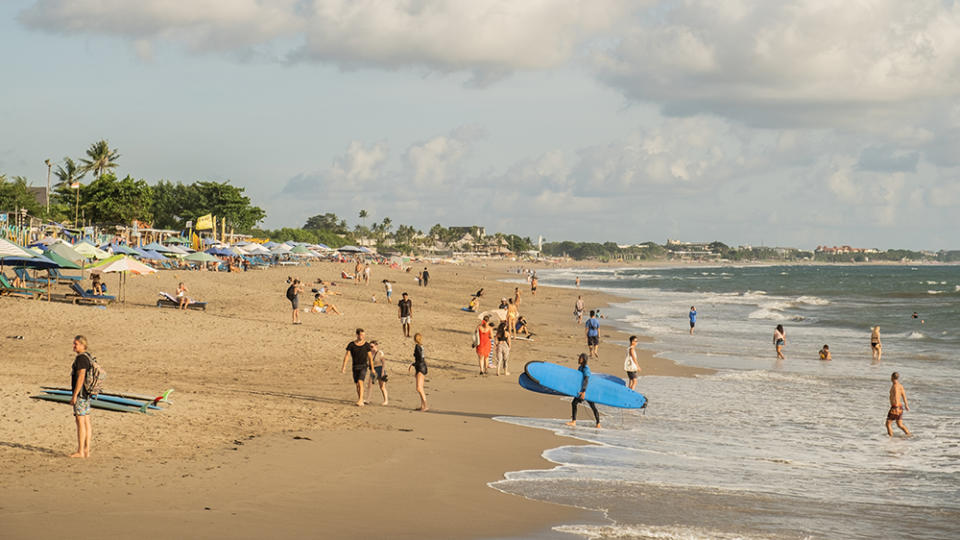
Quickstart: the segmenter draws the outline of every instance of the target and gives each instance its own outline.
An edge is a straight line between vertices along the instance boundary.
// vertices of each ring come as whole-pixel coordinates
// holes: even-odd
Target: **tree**
[[[365,220],[368,216],[368,212],[364,209],[359,210],[359,218],[362,220],[362,224],[365,228]]]
[[[86,170],[75,162],[72,158],[66,157],[63,160],[63,165],[58,165],[54,174],[59,180],[55,187],[64,187],[69,188],[74,182],[78,182],[86,175]]]
[[[43,215],[43,207],[29,190],[26,178],[19,176],[14,177],[12,180],[8,180],[5,175],[0,175],[0,212],[12,212],[22,208],[26,208],[29,214],[35,216]]]
[[[326,213],[309,217],[302,229],[324,231],[339,234],[347,234],[347,229],[345,220],[340,220],[336,214],[332,213]]]
[[[134,220],[151,222],[152,216],[151,212],[153,193],[151,186],[144,180],[136,180],[129,176],[119,181],[113,173],[105,173],[88,185],[81,188],[80,198],[81,202],[80,206],[86,217],[94,223],[103,224],[129,224]]]
[[[120,156],[116,149],[111,149],[105,139],[92,144],[86,152],[87,158],[81,159],[84,169],[88,171],[93,171],[96,177],[99,178],[108,170],[116,168],[117,164],[116,162]]]

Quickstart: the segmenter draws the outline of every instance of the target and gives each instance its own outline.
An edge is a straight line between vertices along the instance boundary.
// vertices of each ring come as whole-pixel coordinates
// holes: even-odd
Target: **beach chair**
[[[26,268],[15,268],[14,270],[15,274],[23,280],[30,283],[46,285],[51,283],[50,279],[44,278],[35,278],[30,275]]]
[[[87,291],[78,282],[74,282],[70,285],[73,293],[66,296],[74,303],[84,303],[107,304],[116,300],[115,296],[107,295],[97,295]]]
[[[160,297],[157,301],[157,307],[167,307],[178,308],[180,307],[180,303],[176,297],[166,292],[160,292],[158,293]],[[188,298],[188,302],[187,309],[194,309],[204,311],[206,310],[207,302],[199,302]]]
[[[39,298],[46,292],[40,289],[32,288],[14,287],[8,279],[6,275],[0,273],[0,295],[7,295],[21,297]]]
[[[59,269],[52,268],[48,270],[48,272],[52,278],[57,280],[58,283],[68,284],[72,282],[78,282],[84,279],[80,276],[76,275],[70,275],[61,273]]]

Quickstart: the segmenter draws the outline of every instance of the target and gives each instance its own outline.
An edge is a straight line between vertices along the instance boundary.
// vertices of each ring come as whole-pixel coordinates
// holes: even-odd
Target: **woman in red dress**
[[[491,337],[492,327],[489,323],[490,315],[485,315],[476,330],[478,340],[478,344],[475,348],[478,360],[480,370],[480,374],[486,374],[487,364],[488,358],[491,351]]]

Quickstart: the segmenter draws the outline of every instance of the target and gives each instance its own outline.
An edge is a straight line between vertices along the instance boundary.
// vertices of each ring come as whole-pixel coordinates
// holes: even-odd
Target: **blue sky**
[[[5,82],[0,107],[0,174],[25,176],[38,185],[45,183],[45,158],[79,157],[90,143],[105,137],[121,154],[119,173],[155,181],[231,180],[267,211],[266,227],[300,226],[310,214],[334,212],[355,224],[358,210],[416,226],[478,224],[535,238],[635,242],[670,238],[759,245],[959,248],[955,233],[960,223],[960,9],[950,1],[760,2],[573,0],[380,1],[256,0],[169,2],[157,0],[13,0],[0,4],[0,44]]]

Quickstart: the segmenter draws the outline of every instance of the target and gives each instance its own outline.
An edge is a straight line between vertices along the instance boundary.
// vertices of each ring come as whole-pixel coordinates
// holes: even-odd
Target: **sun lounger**
[[[30,283],[46,285],[52,283],[46,278],[35,278],[30,275],[28,271],[24,268],[15,268],[14,271],[18,277],[23,280]]]
[[[34,288],[14,287],[4,274],[0,274],[0,295],[26,296],[32,298],[38,298],[45,294],[43,290]]]
[[[97,295],[84,289],[79,283],[73,282],[71,285],[72,294],[67,297],[75,303],[91,303],[106,304],[116,300],[115,296],[105,295]]]
[[[162,291],[158,293],[160,297],[157,301],[157,307],[168,307],[179,308],[180,304],[179,300],[171,294]],[[208,302],[199,302],[188,298],[187,308],[205,311]]]
[[[59,283],[63,283],[68,284],[72,282],[77,282],[83,279],[81,276],[64,274],[59,271],[59,269],[52,268],[48,271],[52,278],[56,279]]]

